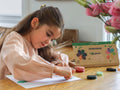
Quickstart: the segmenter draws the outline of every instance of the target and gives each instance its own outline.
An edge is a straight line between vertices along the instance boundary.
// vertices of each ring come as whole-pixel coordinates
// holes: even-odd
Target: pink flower
[[[107,14],[108,12],[109,14],[108,10],[109,11],[113,3],[114,2],[109,2],[107,3],[103,3],[100,5],[101,9],[101,12],[103,12]]]
[[[116,16],[120,16],[120,0],[116,0],[112,6],[111,7],[109,11],[110,14]]]
[[[115,5],[115,7],[120,9],[120,0],[115,0],[114,7]]]
[[[88,16],[92,16],[95,17],[98,16],[100,13],[103,13],[103,12],[105,13],[108,14],[109,9],[110,9],[113,3],[113,2],[103,3],[99,5],[97,4],[90,5],[90,8],[86,8],[86,13]],[[90,9],[91,8],[91,9]]]
[[[86,14],[89,16],[96,17],[103,21],[105,24],[104,29],[105,27],[106,32],[108,32],[116,35],[114,40],[112,41],[115,42],[119,39],[120,41],[120,36],[117,36],[118,32],[120,35],[120,0],[102,0],[103,1],[105,1],[105,3],[99,2],[99,1],[102,1],[100,0],[97,0],[98,2],[96,2],[96,4],[93,4],[87,0],[87,1],[85,0],[81,0],[85,2],[86,2],[88,6],[84,8],[86,8]],[[105,17],[106,16],[108,17]],[[112,19],[109,19],[110,18]]]
[[[95,17],[98,16],[100,14],[100,9],[99,6],[97,4],[90,5],[90,8],[86,8],[86,13],[88,16],[92,16]],[[90,9],[90,8],[92,8]],[[93,9],[91,10],[91,9]]]
[[[120,29],[120,16],[112,16],[110,20],[111,24],[111,26],[115,27],[116,29]]]

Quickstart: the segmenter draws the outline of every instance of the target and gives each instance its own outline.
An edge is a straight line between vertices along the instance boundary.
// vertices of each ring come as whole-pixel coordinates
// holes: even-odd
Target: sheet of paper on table
[[[38,87],[48,85],[60,83],[69,82],[77,80],[80,80],[80,78],[73,76],[71,79],[67,80],[63,77],[56,75],[52,77],[54,78],[48,78],[40,80],[37,80],[29,82],[22,83],[18,83],[18,80],[14,79],[15,78],[11,75],[7,75],[6,77],[19,85],[27,89],[30,88]]]

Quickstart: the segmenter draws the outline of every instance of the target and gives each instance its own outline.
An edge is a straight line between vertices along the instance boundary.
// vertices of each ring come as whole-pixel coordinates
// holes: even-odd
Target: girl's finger
[[[71,78],[68,77],[63,77],[67,80]]]
[[[62,65],[64,64],[61,63],[57,64],[57,66],[64,66]]]
[[[72,74],[75,73],[75,69],[72,68]]]
[[[51,63],[56,65],[58,62],[56,61],[52,61]]]
[[[64,62],[60,62],[62,61],[58,62],[57,66],[64,66]]]

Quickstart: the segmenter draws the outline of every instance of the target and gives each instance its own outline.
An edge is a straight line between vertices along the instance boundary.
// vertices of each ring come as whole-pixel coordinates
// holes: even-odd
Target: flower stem
[[[108,26],[108,25],[105,21],[101,15],[100,15],[97,17],[101,20]]]

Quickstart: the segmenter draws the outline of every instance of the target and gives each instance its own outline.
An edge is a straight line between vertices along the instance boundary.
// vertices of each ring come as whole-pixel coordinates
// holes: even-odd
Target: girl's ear
[[[31,26],[34,30],[35,29],[38,27],[39,23],[39,19],[36,17],[34,17],[31,22]]]

